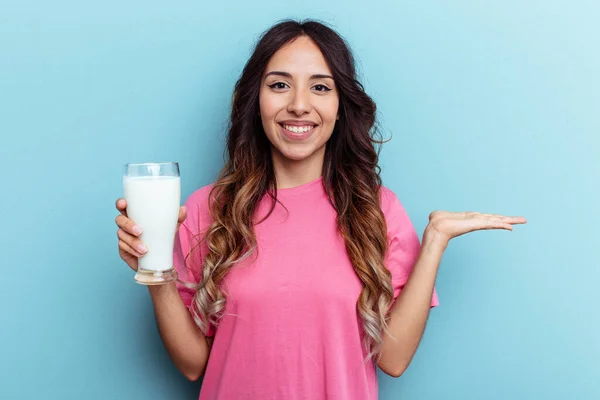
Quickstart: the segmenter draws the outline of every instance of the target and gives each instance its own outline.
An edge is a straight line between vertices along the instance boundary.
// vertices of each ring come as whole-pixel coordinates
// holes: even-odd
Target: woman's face
[[[326,143],[332,134],[338,113],[339,95],[327,63],[320,50],[310,38],[301,36],[279,49],[270,59],[263,75],[259,98],[261,119],[264,130],[272,146],[274,162],[307,161],[323,162]]]

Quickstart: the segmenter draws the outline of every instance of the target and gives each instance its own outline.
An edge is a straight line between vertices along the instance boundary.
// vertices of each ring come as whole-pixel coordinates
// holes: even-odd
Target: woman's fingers
[[[497,214],[491,214],[475,212],[455,213],[455,219],[460,220],[466,220],[469,231],[501,229],[513,231],[513,225],[522,224],[526,223],[526,219],[523,217],[519,217],[505,216]]]
[[[116,202],[116,207],[117,209],[122,215],[127,216],[126,207],[127,207],[127,203],[125,199],[121,198],[118,198]]]
[[[143,257],[143,255],[136,251],[129,245],[125,242],[121,240],[119,240],[118,245],[119,245],[119,249],[135,257],[139,258]]]
[[[508,224],[523,224],[527,222],[525,218],[520,216],[506,216],[497,214],[477,213],[473,212],[472,212],[462,214],[466,218],[484,218],[493,221],[497,221],[502,222]]]
[[[122,229],[117,230],[117,235],[120,241],[121,241],[128,245],[133,251],[137,253],[140,257],[147,252],[147,249],[141,241],[137,238],[127,233]]]
[[[178,220],[178,224],[180,224],[185,221],[185,220],[187,216],[187,209],[185,206],[181,206],[179,211]]]
[[[510,230],[514,230],[511,224],[504,221],[500,218],[492,217],[488,217],[481,215],[482,216],[470,218],[466,221],[469,231],[482,230],[503,229]]]
[[[509,223],[512,224],[523,224],[527,223],[527,222],[526,218],[522,217],[518,216],[520,217],[504,217],[504,221]]]
[[[134,236],[138,236],[142,234],[142,228],[135,224],[135,222],[123,215],[118,215],[115,220],[118,227],[122,229],[127,233]]]
[[[502,222],[508,224],[522,224],[526,223],[526,219],[523,217],[507,216],[492,214],[494,215],[484,214],[485,215],[489,215],[489,219],[496,221]]]

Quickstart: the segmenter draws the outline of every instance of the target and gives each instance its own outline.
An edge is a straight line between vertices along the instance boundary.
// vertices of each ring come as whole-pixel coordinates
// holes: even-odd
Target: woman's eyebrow
[[[271,71],[265,75],[265,78],[271,75],[274,75],[286,77],[290,79],[292,79],[292,75],[290,73],[282,71]],[[311,80],[318,79],[324,79],[328,78],[329,79],[335,79],[331,76],[326,74],[313,74],[310,78]]]

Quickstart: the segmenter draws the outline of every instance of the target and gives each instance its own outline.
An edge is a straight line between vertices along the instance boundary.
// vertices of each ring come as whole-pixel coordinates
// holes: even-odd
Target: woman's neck
[[[275,150],[273,153],[273,165],[278,189],[283,189],[296,187],[313,181],[317,179],[322,175],[324,158],[324,150],[321,154],[315,153],[303,160],[291,160],[286,158]]]

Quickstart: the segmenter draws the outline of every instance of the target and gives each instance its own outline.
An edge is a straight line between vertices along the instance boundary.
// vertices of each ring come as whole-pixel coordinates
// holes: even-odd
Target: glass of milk
[[[147,252],[138,262],[138,270],[135,276],[136,282],[146,285],[152,285],[168,283],[177,279],[177,274],[173,267],[173,251],[180,204],[180,179],[178,163],[171,162],[155,163],[125,164],[123,177],[124,197],[127,203],[127,216],[142,228],[141,240],[147,248]]]

